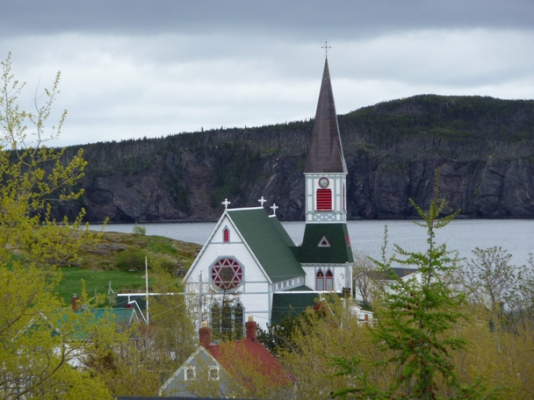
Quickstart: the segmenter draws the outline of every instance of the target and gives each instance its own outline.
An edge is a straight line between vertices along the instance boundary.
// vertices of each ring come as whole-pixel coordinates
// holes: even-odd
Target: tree
[[[372,273],[376,271],[376,266],[369,257],[358,253],[354,253],[353,273],[354,287],[357,296],[361,296],[363,305],[368,307],[371,304],[373,291],[375,290],[375,282],[373,278]]]
[[[344,357],[334,360],[342,369],[342,373],[357,376],[356,386],[340,388],[334,395],[346,395],[350,393],[362,398],[367,398],[371,394],[376,398],[400,398],[435,399],[440,397],[440,390],[453,390],[455,398],[475,394],[476,390],[462,387],[451,358],[452,351],[464,349],[467,344],[466,340],[452,334],[455,327],[463,318],[462,309],[466,297],[461,293],[454,291],[444,277],[451,277],[451,271],[457,268],[458,259],[456,254],[448,251],[445,244],[437,245],[435,241],[435,231],[451,222],[458,212],[443,218],[439,217],[446,203],[439,198],[439,170],[435,179],[435,198],[431,201],[428,213],[424,211],[411,200],[409,200],[424,222],[415,222],[427,230],[427,248],[425,252],[410,252],[396,245],[393,256],[389,260],[377,261],[378,267],[394,281],[390,290],[379,290],[375,303],[375,312],[376,322],[370,329],[371,338],[388,357],[376,366],[383,368],[394,368],[394,373],[391,379],[387,382],[385,391],[373,386],[358,373],[361,361],[358,357],[351,359]],[[394,263],[418,269],[421,278],[405,280],[398,278],[392,269]]]
[[[520,267],[510,264],[511,257],[513,256],[500,247],[496,246],[486,249],[477,248],[472,251],[474,256],[466,265],[463,272],[464,278],[464,284],[471,299],[479,303],[487,305],[493,311],[503,308],[505,305],[512,306],[520,283],[527,277],[528,272],[525,266]]]
[[[150,262],[151,290],[161,295],[150,297],[150,324],[142,323],[132,328],[128,334],[130,341],[123,341],[118,345],[108,342],[103,357],[93,357],[90,361],[89,365],[105,383],[113,395],[122,395],[153,396],[157,395],[161,384],[173,374],[187,359],[194,351],[198,343],[193,320],[185,303],[185,297],[180,280],[170,274],[162,264],[166,261],[152,256]]]
[[[44,89],[44,93],[35,99],[36,110],[32,113],[21,110],[16,101],[24,86],[15,80],[11,70],[11,55],[1,64],[2,68],[0,87],[0,313],[0,396],[9,399],[37,397],[52,398],[109,397],[109,392],[98,379],[93,379],[88,372],[81,372],[70,366],[95,350],[93,340],[98,329],[113,325],[111,320],[99,321],[98,328],[92,312],[75,312],[63,306],[53,292],[61,277],[55,266],[75,262],[80,247],[91,245],[96,237],[91,232],[80,230],[83,213],[70,222],[67,217],[59,222],[51,218],[51,202],[76,200],[82,192],[73,190],[74,185],[82,176],[86,164],[81,151],[68,162],[63,159],[64,151],[47,148],[44,143],[60,134],[66,115],[64,111],[57,127],[48,132],[45,124],[51,113],[52,106],[58,91],[59,73],[51,90]]]

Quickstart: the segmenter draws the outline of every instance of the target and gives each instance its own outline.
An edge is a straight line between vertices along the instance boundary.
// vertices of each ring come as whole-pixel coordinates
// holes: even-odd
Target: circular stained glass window
[[[211,278],[214,284],[220,289],[225,290],[232,289],[236,287],[241,283],[243,275],[243,270],[239,263],[235,260],[231,258],[224,258],[217,261],[214,265],[211,272]]]

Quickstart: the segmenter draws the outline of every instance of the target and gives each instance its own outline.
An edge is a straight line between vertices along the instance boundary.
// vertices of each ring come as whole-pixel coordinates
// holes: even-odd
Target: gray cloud
[[[506,98],[531,98],[534,91],[534,57],[529,49],[534,41],[534,2],[518,0],[509,2],[489,0],[439,2],[426,0],[344,1],[307,0],[258,2],[246,1],[155,1],[127,0],[79,2],[59,0],[19,0],[0,3],[0,59],[12,50],[15,75],[28,82],[27,97],[21,98],[24,106],[30,106],[35,85],[49,83],[58,69],[62,71],[62,92],[57,104],[57,109],[68,108],[69,116],[60,145],[144,137],[160,137],[168,134],[220,127],[251,126],[311,118],[314,112],[324,57],[320,47],[327,39],[332,46],[329,56],[338,113],[342,113],[382,101],[424,93],[482,95]]]

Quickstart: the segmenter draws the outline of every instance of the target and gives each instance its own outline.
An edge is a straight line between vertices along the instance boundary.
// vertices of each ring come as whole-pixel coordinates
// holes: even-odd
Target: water
[[[523,265],[528,263],[529,253],[534,253],[534,220],[455,220],[445,227],[436,231],[436,242],[440,244],[446,242],[448,250],[457,250],[461,257],[470,258],[471,252],[475,247],[486,248],[499,245],[513,255],[511,263],[515,265]],[[389,254],[391,254],[392,245],[397,244],[409,251],[424,251],[426,247],[426,229],[419,227],[410,221],[348,221],[348,227],[353,250],[379,259],[384,237],[384,226],[388,225],[389,247]],[[148,235],[157,235],[183,241],[204,244],[215,227],[215,223],[156,223],[144,225]],[[296,244],[301,244],[304,231],[304,222],[282,222],[285,228]],[[115,224],[107,226],[106,230],[115,232],[132,233],[133,224]],[[101,225],[92,225],[91,229],[100,229]]]

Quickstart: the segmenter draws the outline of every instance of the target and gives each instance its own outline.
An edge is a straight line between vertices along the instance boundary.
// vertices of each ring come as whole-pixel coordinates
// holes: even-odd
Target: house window
[[[209,367],[208,375],[208,379],[218,381],[219,379],[219,368],[217,367]]]
[[[224,305],[221,307],[216,301],[211,308],[211,322],[212,334],[215,339],[241,339],[243,336],[244,308],[238,300],[233,306],[229,300],[223,300]]]
[[[184,376],[186,381],[191,381],[196,379],[196,371],[195,367],[186,367],[185,370]]]
[[[331,270],[329,269],[328,269],[325,276],[325,290],[330,291],[334,290],[333,289],[333,274]]]
[[[224,243],[228,243],[230,240],[230,233],[228,228],[225,228],[223,232],[223,239]]]
[[[324,287],[324,273],[321,271],[323,270],[319,270],[316,275],[316,290],[321,291],[325,290]]]
[[[331,211],[332,209],[332,194],[331,189],[318,189],[317,192],[317,210],[320,211]]]

